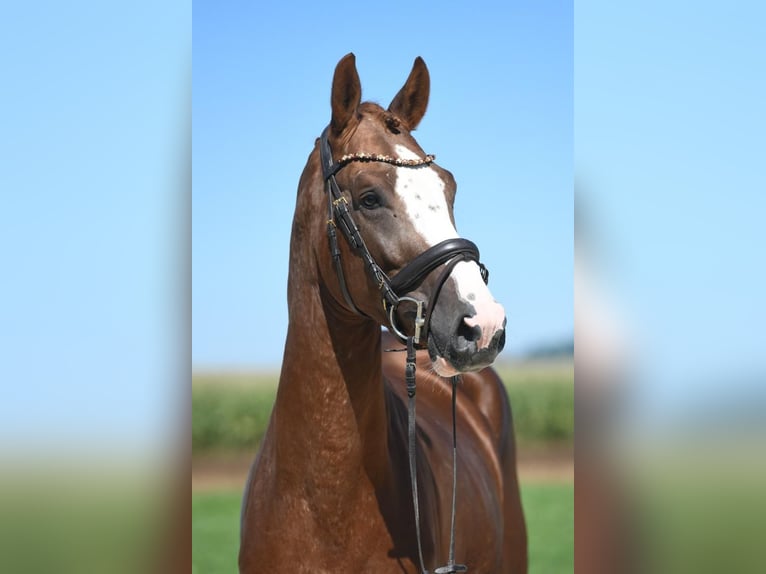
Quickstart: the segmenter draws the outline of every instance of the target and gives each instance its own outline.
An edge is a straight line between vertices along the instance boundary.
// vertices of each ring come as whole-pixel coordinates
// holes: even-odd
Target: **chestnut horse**
[[[526,531],[519,493],[511,412],[505,388],[490,366],[505,342],[505,313],[486,287],[475,246],[457,235],[452,211],[456,187],[452,174],[427,157],[412,136],[427,107],[430,79],[424,61],[418,57],[406,82],[387,109],[361,99],[361,86],[352,53],[336,65],[331,94],[332,120],[322,139],[316,141],[300,180],[291,237],[288,288],[289,324],[278,390],[270,422],[249,477],[243,500],[239,568],[242,573],[415,573],[420,571],[408,458],[408,420],[404,354],[383,351],[400,345],[389,331],[411,338],[415,329],[413,300],[423,301],[429,317],[417,357],[417,477],[424,569],[444,564],[449,550],[452,497],[451,376],[462,374],[457,400],[458,464],[455,557],[473,573],[522,573],[527,571]],[[443,245],[460,247],[467,255],[423,271],[417,281],[409,282],[406,301],[397,307],[380,294],[415,258]],[[328,245],[328,232],[340,226],[338,209],[345,206],[365,243],[366,259],[341,233]],[[322,144],[329,151],[328,165],[321,165]],[[331,179],[339,196],[328,200]],[[374,266],[381,282],[369,276]]]

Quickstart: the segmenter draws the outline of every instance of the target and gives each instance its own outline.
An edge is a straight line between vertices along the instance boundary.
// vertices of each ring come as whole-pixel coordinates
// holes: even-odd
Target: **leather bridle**
[[[423,346],[423,337],[427,341],[432,313],[442,288],[455,266],[462,261],[475,261],[479,266],[482,278],[487,284],[489,272],[480,261],[479,250],[473,242],[460,238],[447,239],[427,249],[404,266],[393,278],[389,278],[371,255],[351,214],[348,201],[342,193],[334,175],[351,162],[382,162],[401,167],[416,168],[431,164],[436,159],[432,155],[416,160],[404,160],[379,154],[357,153],[344,155],[338,162],[334,161],[328,139],[330,129],[329,125],[320,136],[320,159],[328,196],[328,210],[327,231],[332,256],[343,298],[351,310],[360,315],[366,316],[354,303],[346,284],[336,230],[340,229],[354,253],[364,261],[366,271],[380,291],[384,310],[388,316],[390,331],[406,345],[407,356],[405,374],[408,399],[408,452],[418,554],[421,573],[430,574],[425,568],[422,550],[418,496],[416,428],[416,345]],[[447,564],[434,570],[434,574],[450,574],[467,571],[467,566],[454,562],[457,475],[456,398],[459,376],[451,377],[452,395],[453,474],[449,556]],[[402,301],[410,301],[416,305],[413,336],[406,336],[397,325],[394,314]],[[423,300],[412,297],[408,294],[417,289],[429,275],[444,264],[444,268],[438,277],[427,305]]]
[[[487,283],[489,272],[481,262],[478,247],[471,241],[461,238],[449,238],[429,248],[414,258],[391,279],[377,263],[369,251],[350,212],[348,200],[343,195],[335,176],[344,167],[353,162],[381,162],[403,167],[416,168],[431,164],[435,158],[431,154],[420,160],[403,160],[379,154],[358,153],[345,155],[338,162],[334,162],[329,142],[329,125],[320,136],[320,158],[328,196],[328,210],[327,231],[331,251],[343,298],[352,311],[361,315],[365,315],[354,303],[347,286],[341,260],[341,253],[338,245],[336,229],[340,229],[354,253],[364,261],[366,271],[381,292],[383,308],[389,320],[389,328],[403,343],[407,338],[395,321],[395,313],[400,303],[406,301],[414,303],[417,309],[414,324],[414,343],[421,346],[428,335],[430,319],[441,289],[455,266],[461,261],[474,261],[479,265],[482,277]],[[445,268],[436,283],[428,304],[424,301],[407,295],[420,286],[429,275],[444,263]]]

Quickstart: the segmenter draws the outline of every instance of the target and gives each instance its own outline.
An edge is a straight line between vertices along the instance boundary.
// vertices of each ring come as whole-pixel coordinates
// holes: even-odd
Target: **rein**
[[[447,239],[429,248],[414,258],[391,279],[386,274],[371,255],[351,214],[348,201],[342,193],[334,175],[351,162],[381,162],[400,167],[416,168],[434,163],[435,156],[429,154],[422,159],[402,159],[380,154],[357,153],[344,155],[338,162],[333,162],[327,126],[320,137],[320,159],[328,196],[327,232],[332,256],[343,297],[350,309],[359,315],[366,316],[354,303],[346,284],[336,230],[340,229],[354,253],[363,260],[367,272],[380,291],[384,310],[387,314],[392,333],[401,341],[406,343],[406,358],[405,376],[408,399],[408,454],[420,570],[424,574],[429,574],[424,565],[421,540],[417,474],[416,413],[416,345],[423,345],[422,338],[427,341],[432,313],[442,288],[455,266],[462,261],[475,261],[479,266],[484,283],[488,281],[489,272],[480,261],[479,250],[473,242],[460,238]],[[454,375],[451,379],[452,391],[452,420],[453,454],[452,501],[448,564],[434,569],[434,574],[449,574],[468,571],[464,564],[456,564],[454,558],[457,473],[456,399],[459,377]],[[395,312],[402,301],[409,301],[416,305],[413,336],[408,336],[396,325]],[[441,265],[445,266],[436,282],[427,307],[425,301],[407,295],[418,288],[429,275]]]

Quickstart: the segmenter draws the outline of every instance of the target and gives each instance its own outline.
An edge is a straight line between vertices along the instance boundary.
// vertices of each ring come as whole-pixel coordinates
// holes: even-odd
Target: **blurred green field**
[[[568,574],[573,572],[573,484],[532,484],[522,486],[522,496],[529,536],[530,574]],[[192,498],[193,574],[224,574],[237,572],[237,555],[239,544],[239,519],[241,492],[237,491],[195,492]]]
[[[192,384],[192,440],[194,454],[255,452],[267,425],[274,400],[278,378],[277,373],[194,373]],[[498,370],[508,390],[513,410],[518,443],[525,444],[572,443],[574,420],[573,364],[571,360],[559,361],[538,361],[499,365]]]

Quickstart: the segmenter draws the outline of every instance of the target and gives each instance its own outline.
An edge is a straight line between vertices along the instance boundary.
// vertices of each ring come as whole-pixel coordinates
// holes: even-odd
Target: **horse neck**
[[[374,322],[351,314],[342,308],[322,286],[313,256],[314,242],[303,240],[298,226],[294,225],[288,286],[289,322],[283,364],[275,407],[275,416],[277,448],[285,467],[281,469],[287,484],[292,477],[299,485],[311,480],[314,492],[330,493],[338,490],[337,484],[358,484],[360,473],[364,472],[376,486],[387,479],[387,454],[386,409],[381,374],[381,328]]]

